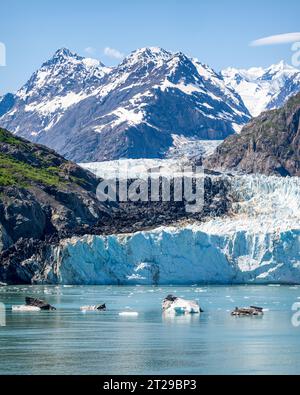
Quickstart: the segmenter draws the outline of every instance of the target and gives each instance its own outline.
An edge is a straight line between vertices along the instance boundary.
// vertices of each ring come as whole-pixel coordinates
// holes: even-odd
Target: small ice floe
[[[15,312],[34,312],[41,311],[41,309],[40,308],[35,306],[21,305],[15,305],[17,306],[12,306],[12,311]]]
[[[207,289],[198,288],[193,291],[196,293],[206,293],[207,291]]]
[[[122,316],[135,317],[139,315],[139,313],[134,311],[122,311],[124,312],[120,312],[119,315],[120,316]]]
[[[86,311],[106,311],[106,305],[105,303],[103,304],[93,305],[89,305],[80,307],[80,310],[85,312]]]
[[[263,315],[263,308],[255,306],[249,306],[251,307],[244,308],[240,308],[236,307],[234,311],[231,312],[231,315],[234,316],[254,316]]]
[[[26,297],[25,300],[26,305],[29,306],[38,307],[42,310],[46,310],[50,311],[55,310],[57,309],[46,302],[42,300],[30,297]]]
[[[201,312],[203,312],[199,305],[197,301],[190,300],[186,300],[172,295],[168,295],[163,301],[162,304],[162,308],[163,312],[175,314],[198,314]]]

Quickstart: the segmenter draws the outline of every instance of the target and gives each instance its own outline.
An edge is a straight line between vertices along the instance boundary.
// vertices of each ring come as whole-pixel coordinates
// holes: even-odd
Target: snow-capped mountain
[[[107,68],[97,61],[83,58],[65,49],[57,51],[53,58],[46,62],[17,93],[14,97],[14,103],[0,119],[1,125],[33,141],[45,144],[68,158],[77,161],[86,162],[123,158],[164,157],[179,138],[214,139],[223,139],[238,130],[250,119],[250,115],[239,95],[226,85],[222,77],[207,66],[180,53],[172,53],[159,48],[150,47],[135,51],[125,58],[120,65],[112,69]],[[0,109],[5,107],[0,101]]]
[[[99,85],[99,81],[110,69],[106,67],[96,60],[81,57],[67,49],[64,48],[57,51],[52,58],[43,64],[40,69],[36,71],[25,85],[14,95],[9,94],[3,97],[0,103],[0,110],[6,106],[8,111],[0,123],[16,133],[22,128],[19,134],[32,140],[41,133],[48,131],[53,127],[63,115],[68,108],[87,97],[91,93],[93,89]]]
[[[262,111],[278,108],[284,105],[287,100],[293,95],[297,94],[300,90],[300,70],[289,65],[282,61],[277,64],[271,66],[267,68],[251,68],[247,70],[243,69],[228,68],[222,71],[222,75],[226,84],[236,91],[242,98],[245,104],[252,116],[258,116]]]
[[[8,112],[9,112],[14,105],[15,103],[15,95],[9,93],[1,97],[0,98],[0,117],[1,117]]]

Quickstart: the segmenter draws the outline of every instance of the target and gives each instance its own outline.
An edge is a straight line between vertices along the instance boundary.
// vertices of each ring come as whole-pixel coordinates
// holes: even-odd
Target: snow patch
[[[37,112],[43,115],[48,115],[56,112],[59,110],[65,110],[75,104],[89,96],[83,93],[77,94],[73,92],[69,92],[64,96],[59,97],[55,97],[53,100],[41,102],[37,102],[31,103],[25,106],[25,112]]]

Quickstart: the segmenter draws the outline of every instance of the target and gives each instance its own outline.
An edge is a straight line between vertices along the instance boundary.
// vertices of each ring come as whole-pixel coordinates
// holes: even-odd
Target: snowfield
[[[282,178],[259,176],[237,176],[232,179],[232,193],[238,201],[234,205],[232,212],[228,217],[208,220],[204,223],[193,223],[155,229],[126,235],[92,236],[76,237],[62,241],[60,245],[53,250],[54,263],[45,268],[42,281],[64,284],[181,284],[212,283],[216,284],[247,283],[263,284],[270,283],[300,283],[300,182],[298,178]]]
[[[231,68],[225,69],[221,73],[227,86],[229,86],[239,94],[251,115],[255,117],[264,111],[269,110],[283,106],[286,101],[292,96],[299,92],[300,88],[300,73],[299,69],[289,65],[282,61],[277,64],[272,65],[266,69],[259,67],[253,67],[247,70]]]

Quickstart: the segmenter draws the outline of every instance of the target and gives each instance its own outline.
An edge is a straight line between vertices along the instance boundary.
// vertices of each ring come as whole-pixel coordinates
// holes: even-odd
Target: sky
[[[235,0],[86,0],[10,0],[1,3],[0,13],[1,17],[0,32],[0,95],[9,92],[13,92],[20,88],[37,68],[59,48],[66,47],[83,56],[98,58],[108,66],[118,64],[125,55],[138,48],[149,46],[158,46],[171,51],[180,51],[197,58],[202,62],[211,66],[217,71],[227,67],[248,68],[254,66],[268,66],[282,60],[291,63],[292,54],[291,43],[288,36],[284,39],[270,39],[259,41],[251,45],[256,40],[260,40],[270,36],[300,32],[300,0],[251,0],[247,1]],[[5,45],[6,51],[6,67],[1,66],[1,48],[3,64],[3,49]]]

